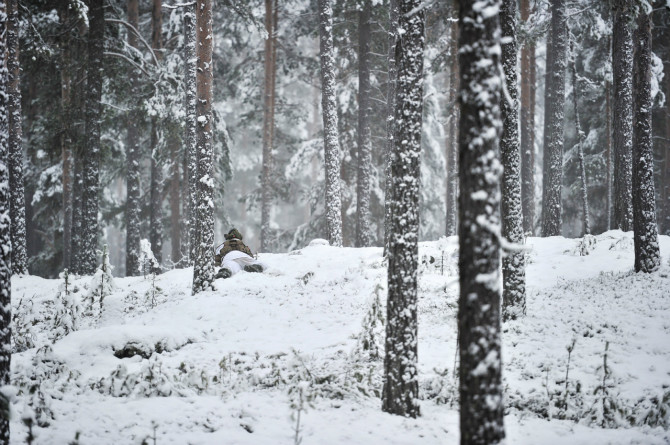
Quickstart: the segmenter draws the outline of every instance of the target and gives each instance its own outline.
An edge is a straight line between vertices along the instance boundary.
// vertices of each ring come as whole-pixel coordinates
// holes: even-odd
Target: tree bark
[[[388,254],[388,291],[382,408],[385,412],[414,418],[420,414],[418,405],[417,344],[418,323],[417,318],[417,286],[420,174],[421,132],[423,105],[424,11],[420,6],[422,0],[399,0],[398,5],[398,29],[405,31],[396,39],[395,60],[397,65],[395,125],[392,164],[393,185],[392,190],[392,221]]]
[[[21,119],[21,99],[20,80],[18,4],[17,0],[7,0],[7,38],[8,52],[7,56],[8,82],[8,92],[9,96],[7,107],[9,126],[9,157],[10,191],[11,198],[10,205],[12,251],[11,265],[14,274],[28,274],[27,263],[25,203],[24,186],[22,134]]]
[[[91,0],[89,7],[88,71],[87,77],[86,114],[85,118],[86,124],[87,143],[86,152],[82,162],[82,223],[81,259],[81,274],[93,274],[97,267],[99,192],[99,169],[101,149],[101,133],[100,129],[103,59],[104,18],[103,0]]]
[[[565,0],[551,0],[552,17],[551,22],[551,44],[548,59],[551,63],[547,65],[547,95],[548,99],[545,103],[545,136],[544,161],[546,166],[543,187],[542,236],[556,236],[561,234],[562,218],[561,212],[562,208],[561,196],[563,168],[564,120],[566,55],[567,45],[567,21]]]
[[[501,60],[505,78],[503,84],[506,91],[501,100],[502,135],[500,142],[500,152],[503,171],[501,189],[502,235],[511,243],[520,245],[524,242],[521,191],[521,149],[519,131],[519,113],[517,59],[518,52],[516,32],[517,25],[516,12],[516,0],[502,0],[500,14],[501,36],[509,42],[502,45]],[[502,261],[503,283],[503,320],[520,318],[525,312],[525,253],[518,250],[512,250],[507,252]]]
[[[450,77],[449,103],[450,107],[449,128],[449,134],[447,140],[448,145],[447,150],[447,175],[446,214],[446,224],[445,231],[446,236],[453,236],[457,234],[458,210],[458,135],[459,107],[457,95],[459,83],[458,41],[459,27],[457,19],[458,13],[458,8],[455,0],[454,0],[452,11],[450,53],[451,60]]]
[[[611,83],[607,80],[605,84],[606,108],[606,170],[606,183],[606,230],[611,230],[612,228],[612,120],[611,91]]]
[[[665,65],[666,94],[665,111],[665,151],[662,181],[664,191],[663,210],[664,208],[663,233],[666,235],[670,235],[670,60]]]
[[[264,68],[264,115],[263,138],[261,207],[261,229],[260,250],[266,252],[270,250],[270,219],[273,190],[272,191],[273,143],[274,119],[273,112],[275,96],[273,77],[275,73],[274,64],[274,16],[275,0],[265,0],[265,25],[267,36],[265,41]]]
[[[534,231],[535,211],[535,183],[534,176],[535,164],[535,133],[534,128],[535,112],[534,108],[535,80],[535,44],[531,41],[525,41],[521,50],[521,105],[520,122],[521,158],[521,166],[523,229],[525,233],[533,235]],[[521,0],[520,5],[521,21],[527,24],[530,14],[530,0]]]
[[[156,117],[152,117],[151,124],[151,169],[150,192],[150,242],[154,256],[159,264],[162,264],[163,210],[162,212],[163,188],[162,166],[160,161],[159,144],[159,124]],[[152,49],[160,63],[162,60],[162,0],[153,0],[152,7]]]
[[[11,194],[9,185],[10,181],[10,166],[7,162],[9,153],[9,135],[8,108],[9,96],[8,71],[4,64],[0,63],[0,341],[2,346],[0,350],[0,386],[10,385],[11,355],[11,268],[12,246],[11,240],[10,209]],[[0,54],[7,55],[8,45],[7,24],[8,18],[4,3],[0,3]],[[0,416],[0,443],[9,444],[10,436],[9,406],[6,406]]]
[[[332,9],[330,0],[319,0],[320,63],[322,88],[322,106],[324,134],[325,182],[325,196],[326,218],[329,243],[334,246],[342,246],[342,215],[340,177],[340,151],[338,131],[338,119],[335,94],[335,66],[332,31]]]
[[[371,237],[370,226],[371,222],[370,207],[370,193],[372,162],[372,155],[370,121],[371,108],[370,97],[370,30],[371,8],[370,0],[365,0],[362,10],[358,12],[359,18],[359,27],[358,78],[359,82],[358,101],[358,132],[357,144],[358,148],[357,171],[357,203],[356,226],[356,247],[370,247]]]
[[[583,217],[582,223],[583,227],[583,234],[587,235],[591,234],[590,220],[589,215],[588,192],[586,177],[584,154],[583,149],[584,139],[584,135],[581,129],[578,108],[578,81],[576,67],[576,55],[573,44],[571,42],[573,56],[573,60],[571,64],[571,69],[573,88],[573,102],[575,126],[577,137],[577,153],[579,164],[581,183],[581,193]]]
[[[198,156],[196,145],[197,122],[196,117],[196,68],[197,63],[196,46],[195,13],[195,5],[185,6],[184,21],[185,42],[184,47],[185,73],[185,92],[186,126],[185,133],[187,164],[188,188],[188,213],[187,218],[188,222],[189,262],[192,265],[197,255],[197,245],[198,221],[196,217],[197,202]]]
[[[637,27],[635,36],[634,67],[634,89],[635,93],[633,109],[634,113],[633,142],[633,200],[635,263],[635,271],[649,273],[659,268],[661,260],[658,241],[658,230],[656,220],[656,205],[653,173],[654,169],[652,134],[652,115],[653,99],[651,93],[651,45],[652,41],[650,16],[643,11],[639,11],[637,22]]]
[[[394,121],[396,93],[396,80],[397,70],[395,56],[395,48],[397,36],[398,16],[398,0],[390,0],[389,9],[388,43],[389,47],[387,58],[388,72],[388,77],[386,111],[385,174],[384,232],[384,255],[386,258],[389,247],[389,236],[391,231],[392,211],[392,200],[391,198],[393,186],[392,167],[392,156],[394,144],[394,130],[395,126]]]
[[[61,135],[62,183],[63,196],[62,200],[63,212],[63,269],[71,270],[72,236],[72,228],[74,164],[73,153],[73,138],[71,125],[72,121],[72,74],[73,70],[71,40],[70,33],[66,33],[61,42],[62,59],[61,70]],[[69,8],[61,8],[58,13],[62,29],[67,29],[72,19],[69,13]]]
[[[613,128],[614,174],[613,182],[614,186],[614,227],[628,232],[633,229],[632,198],[632,141],[633,135],[632,120],[633,116],[632,107],[633,100],[632,94],[633,58],[632,23],[633,11],[631,0],[616,0],[614,5],[612,57],[613,85],[614,91]]]
[[[171,259],[175,267],[181,266],[182,259],[181,242],[181,225],[180,204],[181,200],[180,191],[180,173],[179,141],[176,135],[171,131],[168,137],[168,146],[171,160],[170,169],[170,195],[171,225]]]
[[[197,179],[198,189],[197,204],[195,212],[198,223],[198,232],[196,237],[197,247],[194,269],[192,292],[196,294],[202,291],[214,289],[214,268],[212,260],[212,251],[214,240],[213,152],[212,142],[213,136],[212,119],[212,87],[213,76],[212,67],[212,5],[211,0],[197,0],[196,5],[197,83],[196,111],[197,119],[196,137],[198,156],[198,175]]]
[[[126,183],[127,196],[126,203],[126,276],[136,276],[140,274],[139,258],[140,254],[140,192],[140,154],[138,120],[139,114],[135,107],[131,105],[131,110],[127,115],[127,139],[126,164],[127,168]],[[128,0],[127,7],[128,23],[139,30],[139,0]],[[131,88],[133,96],[139,93],[139,73],[134,71]],[[139,48],[138,38],[134,32],[128,32],[128,43],[131,48]]]
[[[475,3],[468,0],[461,0],[459,52],[461,76],[460,93],[461,113],[459,139],[459,173],[461,193],[459,197],[459,268],[460,292],[458,318],[460,349],[460,424],[461,444],[496,444],[504,441],[500,317],[500,241],[498,233],[500,224],[500,167],[497,144],[500,127],[500,113],[501,93],[498,67],[500,32],[498,15],[488,13],[499,3],[495,0],[486,0]]]

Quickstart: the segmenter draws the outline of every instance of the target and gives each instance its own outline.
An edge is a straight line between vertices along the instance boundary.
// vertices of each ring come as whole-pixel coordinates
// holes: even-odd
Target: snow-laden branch
[[[154,63],[156,66],[160,65],[153,49],[133,25],[123,20],[117,19],[109,19],[109,18],[105,20],[106,22],[115,23],[121,24],[125,26],[134,33],[149,51],[152,57]]]
[[[120,53],[109,51],[105,51],[102,55],[116,57],[125,60],[132,65],[143,72],[146,75],[150,77],[150,74],[140,65],[125,55]]]

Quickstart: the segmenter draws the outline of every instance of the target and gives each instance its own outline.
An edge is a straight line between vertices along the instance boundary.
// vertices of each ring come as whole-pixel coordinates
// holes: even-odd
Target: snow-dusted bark
[[[185,99],[186,115],[185,136],[187,164],[186,170],[188,179],[188,211],[186,217],[187,223],[189,264],[193,264],[196,254],[197,243],[195,242],[198,230],[198,220],[196,216],[197,198],[198,160],[196,145],[196,130],[197,126],[196,113],[196,67],[197,63],[196,48],[195,13],[195,5],[187,5],[184,10],[184,49],[185,75]]]
[[[390,0],[389,9],[389,18],[388,33],[389,47],[387,59],[388,73],[388,82],[386,110],[387,114],[386,118],[385,189],[384,226],[384,255],[387,255],[389,244],[389,235],[391,231],[392,211],[392,203],[391,196],[393,184],[392,170],[391,165],[394,142],[394,122],[396,91],[396,76],[395,45],[397,36],[398,18],[398,7],[397,0]]]
[[[16,274],[27,274],[26,227],[23,164],[23,152],[21,118],[21,97],[20,82],[18,0],[9,0],[6,2],[7,8],[7,38],[8,52],[7,56],[8,80],[8,102],[7,107],[9,126],[9,150],[10,188],[11,198],[10,205],[12,252],[12,271]]]
[[[335,93],[335,67],[332,28],[332,9],[330,0],[319,0],[320,63],[321,69],[322,93],[322,106],[324,134],[325,182],[325,201],[328,238],[331,245],[336,246],[342,246],[341,188],[340,183],[340,150],[338,134],[338,120]]]
[[[101,135],[100,124],[102,113],[101,107],[103,55],[104,19],[103,0],[91,0],[89,7],[88,67],[87,78],[86,111],[85,123],[87,144],[82,162],[82,196],[81,243],[79,254],[80,258],[80,274],[93,274],[97,267],[99,192],[99,176],[101,145]]]
[[[126,276],[135,276],[140,274],[140,266],[139,262],[140,252],[140,193],[140,154],[138,120],[138,112],[132,107],[127,116],[126,165],[126,182],[127,194],[125,214],[126,221]],[[128,23],[139,30],[139,0],[128,0],[127,7]],[[139,48],[138,38],[134,32],[128,31],[128,45],[134,48]],[[132,83],[132,92],[134,97],[139,91],[139,72],[134,72]]]
[[[8,72],[4,64],[0,63],[0,347],[0,387],[10,384],[11,340],[11,262],[12,248],[11,239],[9,169],[7,161],[9,152],[9,124],[7,116],[8,98]],[[7,16],[4,3],[0,3],[0,54],[7,55]],[[0,442],[8,445],[10,436],[9,417],[9,407],[0,414]]]
[[[358,147],[357,172],[357,204],[356,227],[356,247],[369,247],[371,240],[371,231],[370,226],[371,222],[370,205],[372,158],[372,148],[370,122],[371,107],[370,64],[370,40],[371,0],[364,0],[363,8],[359,13],[359,27],[358,76],[359,82],[358,89],[358,126],[357,143]]]
[[[660,265],[661,260],[658,241],[658,232],[656,220],[656,208],[654,182],[654,167],[652,133],[652,112],[653,100],[651,90],[651,45],[652,41],[650,16],[642,10],[639,12],[635,34],[634,67],[634,101],[633,110],[634,116],[632,177],[633,183],[633,197],[632,201],[634,221],[635,272],[651,272],[657,269]]]
[[[265,0],[265,25],[267,36],[265,40],[264,57],[264,113],[262,167],[261,202],[261,221],[260,250],[266,252],[270,250],[270,217],[273,192],[272,187],[273,155],[274,115],[275,93],[275,83],[273,78],[275,74],[274,27],[274,10],[276,6],[274,0]]]
[[[150,191],[150,241],[153,254],[160,265],[162,262],[162,248],[163,226],[162,198],[163,182],[162,167],[159,161],[159,123],[157,118],[153,117],[151,121],[151,168]],[[152,48],[158,61],[162,61],[162,13],[161,8],[162,0],[153,0],[152,5]]]
[[[566,0],[551,0],[551,44],[548,49],[547,64],[545,112],[545,131],[544,160],[545,168],[543,181],[542,218],[542,236],[555,236],[561,234],[562,210],[561,196],[563,169],[565,82],[567,43],[567,31]]]
[[[72,40],[69,33],[65,33],[61,42],[61,102],[61,154],[62,158],[63,228],[63,268],[71,270],[72,221],[73,203],[73,149],[73,134],[71,126],[72,116],[72,74],[73,70],[72,61]],[[60,8],[59,15],[61,26],[66,27],[71,19],[69,8]]]
[[[523,45],[521,51],[521,101],[520,122],[521,160],[523,231],[532,235],[534,231],[535,211],[535,132],[534,128],[535,114],[535,83],[536,79],[535,60],[535,43],[527,40]],[[522,22],[528,22],[530,14],[530,0],[520,0],[520,17]]]
[[[180,205],[181,201],[180,172],[179,140],[176,134],[171,132],[168,137],[167,145],[170,155],[170,168],[169,173],[170,179],[169,186],[170,197],[169,202],[170,206],[171,236],[171,260],[175,266],[182,267],[181,228],[181,212]]]
[[[591,232],[589,213],[588,194],[583,147],[584,141],[584,135],[581,129],[578,108],[578,99],[579,95],[577,71],[576,70],[576,55],[573,45],[571,41],[573,60],[571,64],[571,72],[573,88],[573,104],[575,124],[575,128],[577,136],[577,153],[579,164],[581,183],[581,193],[583,217],[583,234],[588,236]]]
[[[502,0],[500,12],[500,24],[503,40],[507,42],[501,45],[501,60],[505,77],[503,85],[506,91],[501,100],[502,135],[500,141],[500,154],[503,170],[501,189],[502,234],[510,243],[522,244],[524,239],[521,194],[521,162],[519,126],[518,75],[517,69],[516,0]],[[502,261],[503,281],[503,320],[516,319],[525,313],[525,254],[521,251],[513,250],[506,253]]]
[[[606,230],[612,229],[612,195],[613,191],[612,182],[612,125],[611,84],[607,79],[605,84],[606,114],[606,190]]]
[[[398,29],[402,30],[395,43],[395,57],[397,70],[394,142],[391,165],[393,181],[390,197],[392,206],[392,218],[388,252],[388,289],[383,391],[382,396],[382,409],[389,413],[411,417],[419,416],[417,361],[417,283],[421,139],[423,104],[424,12],[420,6],[421,0],[398,0]]]
[[[192,290],[193,294],[209,289],[213,289],[214,269],[212,258],[214,239],[213,145],[213,129],[212,100],[213,96],[212,47],[212,0],[197,0],[196,5],[197,80],[196,114],[197,118],[196,136],[198,156],[197,202],[195,210],[195,214],[198,221],[196,237],[196,256],[194,260],[194,270]]]
[[[470,1],[460,0],[460,28],[459,50],[461,78],[459,99],[461,104],[459,143],[459,176],[460,180],[459,211],[459,271],[460,291],[458,320],[460,347],[460,424],[461,444],[496,444],[504,441],[500,319],[500,182],[501,166],[498,159],[498,136],[500,131],[499,106],[501,100],[500,57],[500,32],[498,12],[499,2],[495,0]]]
[[[447,180],[446,209],[446,221],[445,232],[446,236],[452,236],[457,234],[458,210],[458,137],[459,107],[457,97],[459,85],[458,42],[458,33],[459,28],[457,19],[457,8],[454,1],[454,6],[452,9],[452,18],[450,34],[450,55],[451,56],[449,102],[450,107],[449,126],[447,144]]]
[[[670,61],[667,61],[665,68],[666,69],[665,74],[666,86],[665,93],[666,97],[665,110],[665,131],[666,145],[662,177],[663,191],[663,220],[661,225],[663,228],[663,234],[670,235],[670,68]]]
[[[632,36],[632,22],[634,14],[631,0],[615,0],[614,5],[612,55],[612,67],[614,94],[613,122],[614,188],[613,202],[614,206],[613,223],[614,227],[626,231],[632,230],[633,226],[632,201],[632,142],[633,135],[632,112],[633,43]]]

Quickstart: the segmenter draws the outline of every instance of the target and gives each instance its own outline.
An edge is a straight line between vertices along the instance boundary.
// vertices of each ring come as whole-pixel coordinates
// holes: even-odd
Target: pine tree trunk
[[[521,113],[520,111],[521,166],[523,229],[525,233],[533,235],[534,231],[535,209],[534,154],[534,139],[535,135],[534,128],[535,58],[535,44],[531,41],[525,41],[521,50]],[[530,14],[530,0],[521,0],[520,5],[521,21],[527,24]]]
[[[634,114],[633,141],[633,203],[635,259],[635,271],[649,273],[659,268],[661,260],[658,241],[658,232],[656,220],[656,205],[653,173],[654,167],[652,133],[652,111],[653,101],[651,93],[652,64],[651,55],[651,20],[649,15],[642,11],[638,15],[635,37],[634,66],[634,101],[633,110]]]
[[[546,166],[543,187],[542,236],[556,236],[561,234],[562,217],[561,212],[562,207],[561,196],[563,169],[564,120],[566,55],[567,45],[567,21],[565,0],[551,0],[552,17],[551,24],[551,55],[547,56],[551,63],[547,65],[547,85],[549,100],[545,102],[545,136],[544,161]]]
[[[273,76],[275,72],[274,67],[275,62],[273,46],[274,42],[274,0],[265,0],[265,25],[267,36],[265,40],[264,71],[264,114],[263,137],[262,179],[261,202],[261,229],[260,250],[266,252],[270,250],[270,218],[272,198],[272,169],[273,161],[272,157],[273,143],[272,137],[274,128],[273,111],[275,97]]]
[[[632,197],[632,140],[633,136],[632,89],[633,63],[632,19],[633,15],[632,0],[615,0],[614,7],[612,57],[612,64],[614,95],[613,124],[614,182],[614,227],[626,231],[633,230]]]
[[[517,71],[516,0],[502,0],[500,19],[502,37],[509,42],[502,45],[501,60],[505,78],[503,84],[506,91],[501,100],[501,117],[503,124],[500,146],[500,153],[503,170],[501,189],[502,234],[508,242],[520,245],[524,242],[521,194],[521,149],[519,131],[518,75]],[[520,318],[525,312],[525,266],[524,253],[520,251],[509,251],[503,258],[502,264],[503,280],[503,320]]]
[[[591,234],[590,220],[589,215],[588,190],[586,180],[585,162],[583,149],[584,139],[584,135],[581,128],[578,110],[578,81],[576,67],[576,55],[573,44],[571,43],[574,60],[571,64],[571,69],[573,88],[573,106],[574,110],[575,126],[577,137],[577,149],[580,172],[581,184],[581,191],[583,218],[583,234],[587,235]]]
[[[131,110],[127,115],[126,169],[127,167],[126,182],[127,197],[126,202],[126,276],[136,276],[140,274],[139,256],[140,252],[140,197],[141,193],[140,186],[140,158],[139,131],[138,127],[139,115],[138,111],[131,106]],[[128,23],[139,31],[139,0],[128,0],[127,7]],[[138,38],[133,31],[128,30],[128,45],[133,48],[139,49]],[[139,73],[134,71],[131,89],[134,96],[139,93]]]
[[[499,3],[494,0],[485,0],[475,3],[465,0],[460,0],[460,53],[459,51],[461,76],[460,92],[461,112],[459,140],[459,173],[461,193],[459,197],[459,270],[460,292],[458,318],[460,349],[460,424],[461,444],[496,444],[504,441],[503,410],[503,397],[501,380],[500,299],[500,241],[497,234],[500,223],[500,164],[498,160],[499,106],[502,98],[498,71],[500,31],[497,14],[487,13]]]
[[[176,134],[171,132],[168,138],[168,145],[170,153],[171,162],[170,167],[170,198],[171,222],[171,259],[175,267],[181,266],[181,226],[180,203],[181,199],[180,194],[180,173],[179,168],[180,162],[178,140]]]
[[[665,65],[666,94],[665,111],[665,153],[662,180],[664,191],[663,210],[664,208],[663,219],[664,226],[663,233],[666,235],[670,235],[670,60]]]
[[[419,416],[417,361],[417,286],[420,174],[421,132],[423,105],[424,9],[420,8],[421,0],[399,0],[398,5],[398,28],[404,31],[396,40],[395,59],[397,68],[395,124],[392,163],[393,186],[392,191],[392,221],[388,253],[388,289],[384,371],[384,382],[382,394],[382,409],[386,412],[413,418]]]
[[[86,101],[86,129],[87,143],[85,155],[82,162],[82,225],[81,230],[82,236],[80,256],[81,274],[93,274],[97,267],[99,192],[99,172],[101,149],[101,129],[100,131],[103,57],[104,19],[103,0],[91,0],[89,8],[88,70],[87,79],[88,79]]]
[[[72,120],[72,73],[73,69],[71,49],[72,41],[70,34],[66,32],[61,45],[62,56],[61,73],[61,154],[62,158],[63,230],[63,268],[71,271],[73,192],[73,166],[73,141],[71,124]],[[67,29],[72,19],[69,12],[69,8],[60,8],[59,13],[59,18],[62,28]]]
[[[392,193],[393,187],[392,166],[392,157],[394,142],[394,120],[396,93],[396,76],[395,45],[397,36],[398,12],[398,7],[397,0],[390,0],[389,11],[388,41],[389,47],[387,58],[388,72],[387,98],[386,107],[386,130],[385,153],[385,192],[384,215],[384,255],[386,258],[389,247],[389,236],[391,231],[392,211]]]
[[[196,147],[196,134],[197,130],[196,109],[196,67],[197,63],[196,46],[195,13],[195,5],[185,7],[184,20],[184,27],[185,39],[184,50],[185,72],[185,92],[186,126],[185,133],[187,164],[188,188],[188,214],[189,264],[192,265],[197,255],[197,246],[198,220],[196,216],[197,202],[197,180],[200,176],[198,174],[198,153]]]
[[[194,295],[205,290],[213,290],[214,268],[212,257],[212,250],[214,242],[213,150],[212,141],[213,137],[212,114],[213,85],[212,58],[212,0],[197,0],[196,5],[197,86],[196,109],[197,122],[196,137],[198,156],[198,176],[196,182],[198,186],[197,201],[195,212],[198,222],[196,238],[197,242],[192,291]]]
[[[335,94],[335,66],[332,29],[332,8],[329,0],[319,0],[320,63],[322,88],[322,105],[324,136],[325,182],[326,193],[325,197],[326,219],[329,243],[334,246],[342,246],[342,215],[340,177],[340,149],[338,133],[338,119]]]
[[[11,197],[10,186],[10,166],[7,162],[9,153],[9,134],[8,109],[10,88],[8,84],[8,71],[4,64],[0,63],[0,340],[2,347],[0,351],[0,386],[10,385],[11,353],[11,263],[12,251],[10,217],[10,203]],[[6,54],[8,49],[7,14],[4,3],[0,3],[0,54]],[[9,405],[0,414],[0,443],[9,444],[10,434]]]
[[[605,84],[606,108],[606,170],[607,168],[606,177],[606,227],[605,231],[613,228],[612,225],[612,121],[611,92],[611,83],[607,80]]]
[[[453,1],[452,14],[451,30],[450,55],[451,59],[449,101],[450,109],[448,137],[447,160],[446,227],[445,229],[446,236],[453,236],[457,234],[458,198],[458,136],[459,108],[457,94],[459,86],[458,38],[459,28],[458,21],[454,19],[458,16],[458,8],[455,0]]]
[[[159,145],[159,124],[157,118],[153,117],[151,121],[151,169],[150,192],[150,242],[154,256],[159,264],[162,264],[163,211],[162,213],[163,188],[162,167],[160,160]],[[152,15],[152,48],[159,62],[162,61],[162,13],[161,8],[162,0],[153,0]]]
[[[371,8],[370,0],[364,0],[363,8],[359,13],[359,31],[358,74],[359,85],[358,98],[358,134],[357,144],[358,148],[357,171],[357,203],[356,226],[356,247],[369,247],[371,241],[370,222],[370,194],[372,159],[370,120],[371,109],[370,100],[370,30]]]
[[[20,66],[19,61],[19,37],[18,4],[17,0],[9,0],[6,2],[7,8],[7,47],[8,91],[9,96],[7,107],[9,126],[9,159],[10,189],[11,199],[10,204],[12,255],[11,260],[13,274],[28,274],[27,263],[26,239],[25,199],[24,192],[23,158],[21,116]]]

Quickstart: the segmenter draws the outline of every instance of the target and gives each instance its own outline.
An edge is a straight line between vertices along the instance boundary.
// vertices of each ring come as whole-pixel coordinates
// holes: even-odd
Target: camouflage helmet
[[[235,239],[242,240],[243,238],[242,234],[235,228],[233,228],[224,236],[226,240]]]

